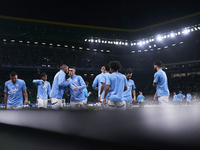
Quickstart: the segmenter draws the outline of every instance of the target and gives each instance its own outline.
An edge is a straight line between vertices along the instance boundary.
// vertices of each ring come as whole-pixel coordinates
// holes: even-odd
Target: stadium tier
[[[55,73],[59,70],[59,66],[64,63],[68,65],[76,66],[77,70],[77,74],[81,75],[85,81],[89,81],[89,89],[93,94],[89,97],[88,102],[97,102],[97,93],[91,87],[93,81],[96,75],[100,73],[100,68],[111,61],[116,60],[121,62],[122,66],[121,72],[123,73],[128,69],[133,70],[133,79],[136,83],[137,91],[142,91],[151,97],[155,90],[152,86],[154,70],[153,67],[153,62],[160,59],[163,63],[163,70],[165,70],[168,76],[170,92],[181,90],[185,92],[189,91],[198,96],[199,92],[199,82],[194,82],[198,79],[200,70],[200,45],[199,32],[200,28],[199,19],[199,13],[188,16],[142,29],[132,30],[115,29],[69,24],[19,18],[0,16],[0,28],[1,32],[0,39],[0,68],[2,72],[0,76],[1,89],[1,101],[3,101],[3,90],[4,84],[8,77],[10,70],[16,70],[20,78],[25,79],[28,89],[29,98],[33,103],[36,99],[36,87],[32,84],[32,80],[38,77],[39,73],[45,71],[48,75],[48,81],[52,84]],[[65,97],[69,100],[67,93]]]

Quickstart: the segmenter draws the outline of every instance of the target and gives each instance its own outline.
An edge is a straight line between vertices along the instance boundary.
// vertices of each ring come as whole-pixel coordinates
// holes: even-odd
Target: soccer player
[[[126,109],[128,110],[132,109],[132,105],[133,105],[132,103],[136,101],[136,97],[135,90],[136,89],[135,84],[133,80],[131,80],[132,75],[132,71],[131,70],[127,70],[125,73],[126,78],[127,80],[128,88],[125,92],[124,90],[123,97],[123,99],[126,103]],[[133,98],[132,96],[133,93]]]
[[[191,102],[192,97],[190,93],[188,92],[186,96],[186,101],[188,106]]]
[[[140,92],[139,91],[140,95],[138,95],[137,99],[139,103],[139,107],[142,108],[140,107],[144,107],[144,100],[145,98],[142,94],[144,93]]]
[[[87,104],[87,99],[86,101],[84,93],[83,91],[86,87],[86,85],[82,77],[78,75],[75,74],[76,70],[75,67],[69,67],[69,74],[70,78],[68,78],[69,83],[70,83],[69,87],[71,96],[70,101],[70,108],[73,110],[77,110],[77,109],[80,104],[81,109],[86,110],[88,109]]]
[[[177,102],[177,97],[176,92],[174,92],[173,101],[173,102],[176,106]]]
[[[179,94],[177,95],[177,99],[179,106],[183,106],[182,105],[184,99],[184,95],[183,97],[182,91],[179,91]]]
[[[33,82],[37,87],[37,94],[38,108],[43,110],[46,109],[47,109],[48,97],[48,95],[50,99],[50,97],[51,87],[49,82],[47,80],[47,74],[44,72],[40,74],[41,78],[40,80],[33,80]]]
[[[155,71],[156,69],[156,73],[154,75],[153,87],[156,87],[156,92],[154,96],[154,100],[155,100],[157,96],[158,97],[158,101],[159,101],[160,108],[164,108],[168,106],[169,100],[169,94],[170,96],[168,86],[167,77],[166,73],[163,71],[161,67],[162,67],[162,63],[161,61],[157,61],[153,64],[154,66]]]
[[[106,110],[107,108],[107,98],[106,96],[106,101],[104,104],[103,102],[105,91],[106,85],[105,87],[106,80],[110,74],[109,72],[110,68],[108,64],[106,66],[105,64],[104,74],[101,76],[100,81],[101,85],[100,92],[100,97],[98,99],[101,104],[101,110]]]
[[[15,110],[22,109],[23,105],[23,94],[25,98],[24,104],[27,105],[28,103],[28,95],[26,90],[26,86],[24,80],[20,79],[18,79],[18,76],[16,72],[11,72],[10,75],[10,80],[6,82],[5,83],[4,91],[5,93],[4,99],[5,103],[5,109],[13,109]]]
[[[104,100],[103,101],[105,105],[106,101],[106,97],[107,95],[108,109],[111,110],[117,109],[120,110],[126,110],[126,104],[124,100],[123,99],[123,93],[128,87],[127,80],[125,76],[117,71],[121,69],[121,65],[120,62],[116,61],[111,61],[109,64],[111,74],[107,77],[106,82],[106,87],[104,96]]]
[[[60,71],[58,72],[57,73],[54,77],[53,83],[52,85],[52,89],[50,93],[51,101],[52,105],[52,109],[55,110],[63,109],[62,108],[62,99],[65,88],[66,87],[70,84],[68,83],[70,82],[66,81],[65,75],[66,77],[66,73],[68,73],[68,66],[64,64],[60,67]]]
[[[87,98],[93,93],[89,92],[88,92],[87,88],[89,84],[90,83],[86,81],[85,83],[86,85],[86,87],[83,91],[85,96],[85,98],[87,102]]]
[[[97,75],[94,80],[92,85],[93,89],[97,90],[98,92],[98,101],[100,98],[100,94],[101,84],[100,80],[102,76],[104,73],[105,68],[103,65],[101,69],[101,74]]]

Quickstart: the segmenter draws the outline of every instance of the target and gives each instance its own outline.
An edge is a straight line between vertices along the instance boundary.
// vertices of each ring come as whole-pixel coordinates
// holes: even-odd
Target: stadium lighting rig
[[[92,37],[84,40],[86,41],[84,42],[88,42],[93,43],[93,42],[105,44],[110,44],[119,46],[124,45],[122,46],[127,46],[138,47],[138,50],[142,46],[149,44],[149,48],[153,47],[151,45],[152,41],[155,48],[156,47],[156,43],[164,42],[166,38],[167,39],[172,38],[172,39],[178,36],[182,35],[186,35],[192,32],[194,32],[200,30],[200,24],[196,24],[196,25],[191,26],[180,29],[179,29],[172,31],[155,35],[141,39],[135,40],[131,40],[113,39],[109,39],[97,37]],[[173,46],[177,45],[173,43],[172,46]],[[181,45],[184,42],[180,42]],[[168,48],[168,46],[163,47],[166,48]],[[140,50],[137,51],[141,52],[140,51]]]

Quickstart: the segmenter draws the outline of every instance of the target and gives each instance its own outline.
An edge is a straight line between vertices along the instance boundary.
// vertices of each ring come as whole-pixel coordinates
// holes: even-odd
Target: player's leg
[[[22,106],[7,106],[7,110],[21,110],[22,108]]]
[[[108,108],[107,106],[108,110],[116,110],[116,108],[115,104],[116,106],[115,101],[109,100],[108,101],[108,106],[107,104]]]
[[[39,109],[43,110],[44,108],[43,99],[42,98],[38,98],[37,100],[38,104],[38,109]]]
[[[77,110],[79,103],[78,102],[74,102],[70,101],[70,109],[73,110]]]
[[[52,98],[52,109],[54,110],[58,110],[62,109],[62,100],[57,98]]]
[[[132,102],[126,102],[126,108],[127,110],[131,110],[132,108]]]
[[[103,103],[103,99],[101,99],[101,110],[106,110],[107,108],[107,99],[105,104]]]
[[[47,109],[47,105],[48,101],[47,99],[43,99],[43,108],[46,109]]]
[[[124,101],[122,102],[116,102],[116,104],[117,110],[121,110],[125,111],[126,109],[126,102]]]
[[[158,99],[160,108],[164,108],[168,106],[169,100],[169,96],[162,96],[158,97]]]
[[[87,100],[82,100],[84,101],[79,102],[79,104],[82,110],[87,110],[88,108],[87,104]]]

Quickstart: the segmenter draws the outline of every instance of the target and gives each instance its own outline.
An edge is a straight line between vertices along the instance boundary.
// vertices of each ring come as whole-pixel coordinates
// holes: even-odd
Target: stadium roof
[[[98,26],[111,28],[128,29],[136,29],[145,27],[149,26],[184,16],[195,13],[200,11],[197,1],[189,1],[185,2],[181,1],[148,1],[150,2],[144,1],[131,1],[127,0],[121,1],[86,1],[79,0],[75,1],[55,1],[42,1],[44,0],[36,1],[27,1],[23,0],[19,1],[14,1],[9,0],[1,2],[0,9],[1,10],[0,15],[10,16],[22,18],[26,18],[40,20],[46,20],[56,22],[61,22],[73,24],[80,24],[92,26]]]

